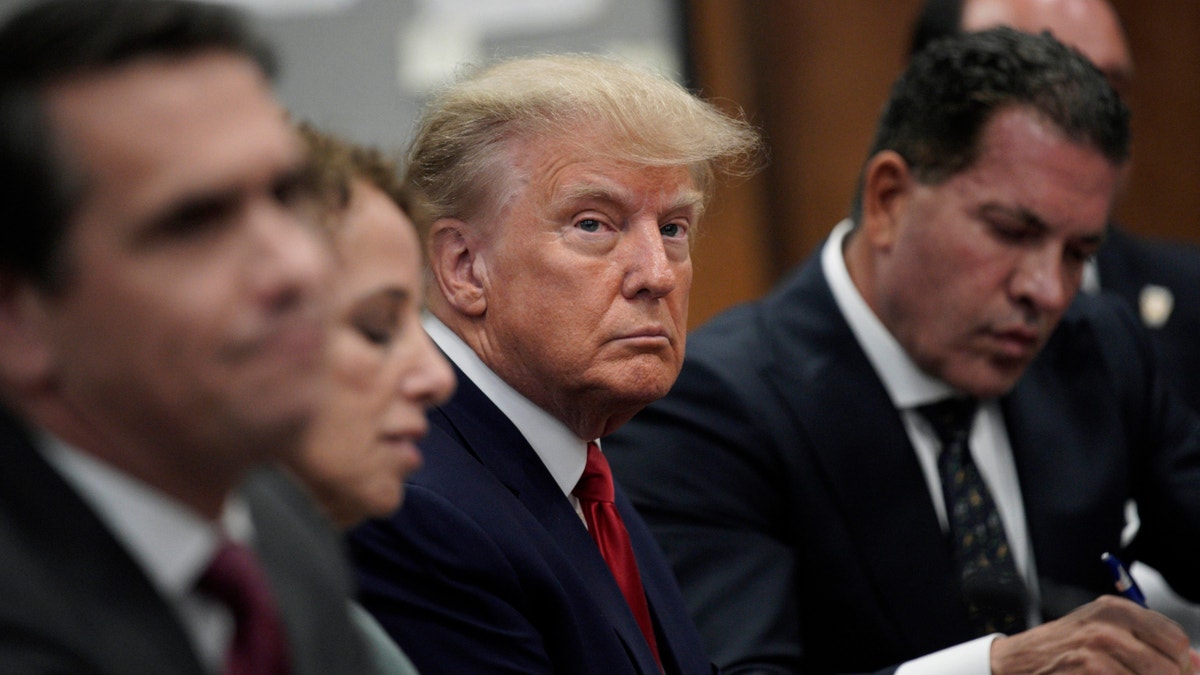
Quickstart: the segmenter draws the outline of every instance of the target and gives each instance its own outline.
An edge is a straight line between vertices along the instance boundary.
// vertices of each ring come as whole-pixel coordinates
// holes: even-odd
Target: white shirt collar
[[[848,218],[839,223],[832,231],[821,252],[822,268],[840,310],[884,385],[894,405],[899,409],[907,409],[959,394],[953,387],[921,370],[868,306],[850,277],[844,258],[844,241],[853,228],[853,223]]]
[[[162,595],[176,602],[194,590],[195,584],[210,562],[223,535],[247,544],[253,538],[253,525],[247,506],[233,495],[226,502],[219,527],[189,508],[152,487],[46,433],[40,433],[38,445],[47,460],[80,495],[139,564]]]
[[[447,356],[497,407],[516,427],[537,454],[565,495],[570,497],[583,472],[586,462],[587,440],[580,439],[563,423],[523,396],[491,370],[463,340],[435,316],[427,313],[423,319],[424,327],[432,339]]]

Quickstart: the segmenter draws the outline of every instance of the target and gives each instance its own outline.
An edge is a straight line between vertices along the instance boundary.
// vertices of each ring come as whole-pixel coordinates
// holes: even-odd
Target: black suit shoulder
[[[1168,380],[1194,410],[1200,410],[1200,352],[1195,337],[1200,334],[1200,247],[1186,243],[1140,237],[1114,226],[1110,230],[1108,239],[1096,257],[1102,290],[1122,299],[1148,329],[1158,354],[1164,364]]]
[[[6,470],[0,473],[0,630],[0,673],[173,673],[202,675],[206,672],[173,608],[161,597],[148,576],[77,493],[42,458],[26,429],[10,414],[0,410],[0,447],[6,458]],[[280,607],[292,649],[294,672],[308,675],[369,672],[365,653],[349,623],[347,573],[336,538],[300,489],[277,472],[265,471],[248,479],[244,492],[255,525],[256,547]]]

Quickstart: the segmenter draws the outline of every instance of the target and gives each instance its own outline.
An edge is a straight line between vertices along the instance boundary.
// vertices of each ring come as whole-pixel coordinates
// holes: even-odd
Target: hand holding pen
[[[1112,575],[1117,592],[1122,596],[1133,601],[1143,607],[1148,607],[1145,596],[1132,577],[1125,565],[1116,557],[1110,553],[1106,552],[1101,555],[1101,560],[1107,565]]]
[[[990,654],[991,673],[997,675],[1034,672],[1042,665],[1053,664],[1057,672],[1122,672],[1188,674],[1200,673],[1200,654],[1191,649],[1187,634],[1174,622],[1159,613],[1145,609],[1145,598],[1125,567],[1114,555],[1106,554],[1101,558],[1112,574],[1118,594],[1140,606],[1108,596],[1100,597],[1060,618],[1013,635],[998,637],[992,643]]]

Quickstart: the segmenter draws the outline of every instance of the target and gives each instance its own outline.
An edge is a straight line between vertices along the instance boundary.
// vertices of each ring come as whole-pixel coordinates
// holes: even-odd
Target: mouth
[[[410,431],[406,432],[382,432],[378,437],[378,443],[395,454],[401,465],[401,472],[406,475],[418,469],[423,463],[423,457],[416,441],[422,434],[415,434]]]
[[[637,344],[642,343],[649,345],[669,344],[672,338],[664,328],[654,326],[637,329],[615,337],[614,341]]]
[[[1008,359],[1026,360],[1032,358],[1040,348],[1041,342],[1041,335],[1037,330],[1029,328],[1011,328],[1013,329],[990,331],[990,338],[998,348],[999,356]]]
[[[236,341],[226,347],[223,354],[227,360],[239,361],[266,355],[280,357],[304,365],[318,365],[323,358],[327,332],[325,324],[316,318],[299,317],[273,327],[255,336]]]

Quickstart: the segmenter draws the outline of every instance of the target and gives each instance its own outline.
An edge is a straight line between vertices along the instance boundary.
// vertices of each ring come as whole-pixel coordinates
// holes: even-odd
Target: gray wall
[[[459,16],[439,16],[420,0],[363,0],[339,14],[266,20],[265,27],[282,52],[284,67],[279,94],[298,117],[364,142],[395,148],[406,142],[421,102],[435,84],[450,76],[462,57],[473,60],[554,51],[584,51],[618,54],[650,62],[671,75],[680,75],[682,24],[673,0],[590,0],[578,4],[592,10],[575,21],[527,18],[514,11],[530,2],[510,2],[514,13],[491,9],[485,26]],[[503,7],[507,0],[484,0],[481,6]]]
[[[280,96],[296,116],[358,141],[397,151],[406,142],[422,99],[464,59],[474,60],[555,51],[584,51],[619,55],[646,62],[678,78],[682,67],[682,25],[677,0],[224,0],[238,5],[258,7],[253,12],[280,52],[283,69],[279,88]],[[29,0],[0,0],[0,18]]]

